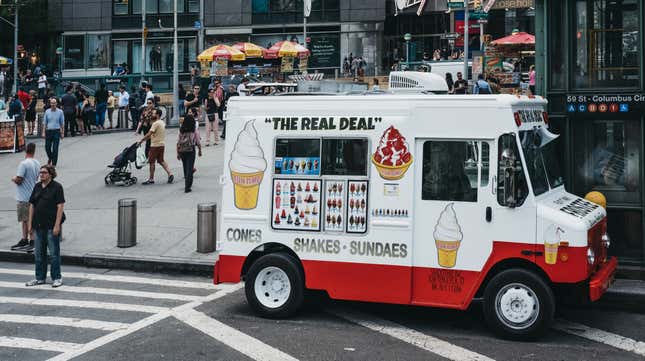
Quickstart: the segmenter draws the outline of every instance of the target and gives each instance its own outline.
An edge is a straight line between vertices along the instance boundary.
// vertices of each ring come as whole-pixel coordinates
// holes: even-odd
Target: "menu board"
[[[277,178],[273,180],[272,197],[272,228],[280,230],[297,230],[320,231],[321,197],[321,181],[308,179],[279,179]]]
[[[345,230],[346,215],[344,211],[346,204],[346,200],[345,193],[347,189],[345,180],[326,180],[324,189],[325,191],[325,206],[324,229],[327,231],[334,231],[341,232]]]
[[[16,123],[16,135],[15,152],[19,152],[24,150],[25,148],[25,134],[24,123],[21,121],[17,122]]]
[[[368,207],[367,203],[369,190],[367,181],[348,181],[348,207],[347,216],[348,221],[347,233],[365,233],[367,225],[367,211]]]
[[[275,173],[278,174],[301,175],[320,175],[320,157],[276,157],[275,162]]]
[[[0,152],[14,152],[15,147],[16,135],[16,122],[12,121],[4,121],[0,122]]]

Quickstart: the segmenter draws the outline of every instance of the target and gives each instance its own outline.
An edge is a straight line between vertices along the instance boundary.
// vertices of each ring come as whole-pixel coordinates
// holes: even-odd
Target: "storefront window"
[[[591,122],[586,122],[574,137],[574,162],[576,166],[575,185],[576,192],[583,195],[590,191],[595,190],[603,192],[608,199],[608,204],[640,203],[640,139],[641,133],[639,120],[599,120]]]
[[[577,88],[602,87],[634,87],[639,85],[640,45],[639,25],[639,9],[637,0],[612,1],[608,0],[579,0],[575,2],[576,43],[574,83]]]
[[[113,65],[127,63],[128,61],[128,41],[113,41]]]
[[[64,69],[68,70],[73,69],[84,69],[85,42],[85,35],[74,35],[72,36],[65,36],[64,39],[65,50]]]
[[[549,49],[566,49],[563,35],[567,17],[561,15],[565,13],[565,2],[561,1],[552,1],[547,4],[548,8],[548,18],[549,23],[548,32],[548,43]],[[549,80],[551,89],[564,89],[566,84],[565,67],[565,51],[550,51],[548,68],[550,71]]]
[[[128,0],[114,0],[113,14],[116,15],[127,15],[128,13]]]
[[[108,57],[109,59],[109,35],[95,35],[91,34],[87,36],[88,51],[87,62],[87,68],[108,68],[109,66]]]

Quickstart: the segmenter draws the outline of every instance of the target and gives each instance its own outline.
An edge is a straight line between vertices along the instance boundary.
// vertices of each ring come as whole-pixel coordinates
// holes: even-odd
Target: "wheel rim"
[[[540,303],[534,291],[526,285],[519,283],[512,283],[501,288],[497,294],[495,302],[495,311],[499,320],[506,326],[516,330],[526,329],[535,323],[540,311]]]
[[[269,308],[278,308],[284,305],[287,301],[291,292],[291,284],[288,276],[282,269],[271,266],[265,268],[260,271],[255,279],[254,288],[256,297],[263,306]]]

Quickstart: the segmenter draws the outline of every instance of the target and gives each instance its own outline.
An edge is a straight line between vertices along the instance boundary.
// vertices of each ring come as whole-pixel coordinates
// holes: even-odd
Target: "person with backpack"
[[[218,113],[221,103],[219,99],[215,93],[215,89],[210,89],[207,97],[204,101],[207,116],[206,129],[206,146],[209,146],[210,140],[210,135],[212,131],[214,133],[214,137],[213,144],[218,146],[219,142],[219,124]]]
[[[484,75],[479,73],[478,78],[473,88],[473,94],[492,94],[492,91],[489,83],[484,79]]]
[[[185,193],[191,192],[192,190],[194,167],[196,157],[195,146],[198,150],[198,156],[201,157],[202,153],[201,142],[199,134],[196,130],[196,122],[194,116],[195,112],[192,108],[185,116],[180,128],[177,144],[177,159],[182,161],[185,185]]]

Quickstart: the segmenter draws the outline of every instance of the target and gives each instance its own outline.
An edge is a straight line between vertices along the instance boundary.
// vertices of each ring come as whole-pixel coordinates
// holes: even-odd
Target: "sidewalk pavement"
[[[197,204],[205,202],[219,202],[221,198],[220,176],[223,170],[223,141],[217,146],[204,147],[203,157],[197,159],[194,183],[191,193],[185,194],[181,164],[176,158],[175,146],[178,129],[167,129],[165,158],[175,176],[175,184],[166,184],[167,176],[161,167],[157,166],[154,185],[144,186],[140,183],[147,179],[148,167],[139,170],[133,169],[133,175],[139,179],[139,184],[129,187],[104,185],[104,177],[111,170],[107,168],[117,154],[140,138],[132,132],[115,132],[99,135],[67,137],[61,141],[57,179],[64,187],[66,200],[65,209],[67,220],[64,225],[61,252],[64,264],[71,264],[134,269],[144,271],[186,272],[212,275],[213,265],[218,256],[214,253],[202,254],[196,252],[196,230]],[[15,188],[9,180],[24,157],[24,153],[0,155],[0,173],[5,175],[0,192],[0,261],[31,261],[34,257],[23,252],[8,251],[21,237],[20,227],[16,220],[15,202],[14,198]],[[117,248],[117,218],[118,200],[123,198],[136,198],[138,209],[137,245],[130,248]],[[43,138],[30,138],[37,145],[36,158],[43,164],[47,163]]]

